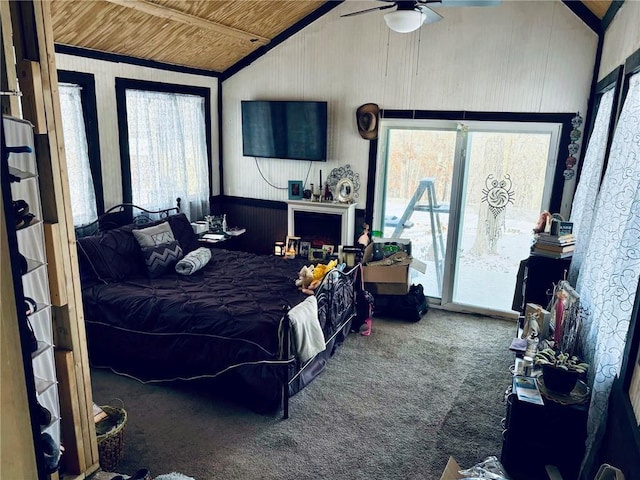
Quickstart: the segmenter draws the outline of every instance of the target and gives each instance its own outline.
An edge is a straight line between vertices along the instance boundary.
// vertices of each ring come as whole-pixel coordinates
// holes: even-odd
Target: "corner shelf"
[[[52,420],[47,426],[41,427],[40,432],[47,430],[59,447],[62,441],[60,423],[61,413],[54,350],[51,302],[42,207],[35,151],[33,126],[29,123],[12,117],[3,116],[3,126],[5,142],[9,147],[26,145],[31,148],[31,152],[9,153],[7,163],[9,173],[21,180],[10,182],[11,201],[22,200],[27,203],[29,212],[35,216],[29,225],[17,229],[15,224],[7,227],[15,229],[18,253],[26,260],[26,272],[21,276],[23,297],[33,299],[36,304],[36,310],[26,317],[37,340],[37,349],[30,354],[36,396],[29,402],[39,402],[51,412]],[[30,348],[23,344],[22,349]],[[36,452],[41,453],[40,449],[36,447]],[[26,308],[23,304],[17,308]],[[36,421],[32,416],[32,424]]]

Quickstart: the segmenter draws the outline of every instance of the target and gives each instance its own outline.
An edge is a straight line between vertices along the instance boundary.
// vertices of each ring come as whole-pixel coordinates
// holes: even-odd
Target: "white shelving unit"
[[[48,433],[59,447],[61,442],[60,405],[55,361],[51,303],[47,265],[41,203],[34,143],[33,127],[30,123],[20,119],[4,116],[3,123],[7,147],[12,147],[25,145],[31,147],[32,153],[10,153],[8,160],[10,173],[21,179],[11,183],[12,201],[25,200],[29,206],[29,211],[36,216],[28,226],[16,230],[19,253],[27,259],[27,271],[21,276],[24,296],[33,299],[37,306],[36,310],[27,317],[38,342],[36,351],[31,352],[37,401],[51,413],[52,421],[47,425],[41,426],[41,433]],[[17,308],[24,308],[21,304]]]

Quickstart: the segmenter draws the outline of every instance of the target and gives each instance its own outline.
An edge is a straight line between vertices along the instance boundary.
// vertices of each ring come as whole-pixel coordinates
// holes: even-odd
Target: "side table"
[[[198,240],[201,245],[211,248],[220,248],[230,250],[237,248],[238,241],[237,239],[246,232],[246,229],[240,228],[241,229],[236,229],[225,232],[207,232],[198,235],[199,239]]]
[[[515,392],[509,393],[506,397],[506,416],[503,421],[503,443],[501,455],[501,462],[509,474],[519,480],[538,480],[546,477],[545,465],[553,465],[557,467],[565,480],[578,478],[579,471],[585,450],[585,442],[587,435],[587,423],[589,400],[586,386],[582,397],[555,395],[538,384],[545,405],[539,405],[519,400]],[[517,338],[522,332],[522,327],[519,323],[516,333]],[[523,360],[516,353],[515,366]],[[534,377],[540,378],[540,373],[538,369],[533,372]]]

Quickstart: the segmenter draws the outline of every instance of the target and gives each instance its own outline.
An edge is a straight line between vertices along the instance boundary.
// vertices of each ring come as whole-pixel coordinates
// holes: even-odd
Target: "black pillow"
[[[185,254],[189,253],[201,246],[198,242],[198,237],[194,232],[191,224],[184,213],[173,215],[168,217],[167,220],[169,223],[176,239],[179,243]]]
[[[140,248],[132,232],[134,226],[128,225],[90,236],[77,239],[79,256],[84,257],[90,268],[82,271],[92,271],[98,279],[106,282],[111,281],[120,281],[126,278],[144,273],[144,265],[140,260]]]

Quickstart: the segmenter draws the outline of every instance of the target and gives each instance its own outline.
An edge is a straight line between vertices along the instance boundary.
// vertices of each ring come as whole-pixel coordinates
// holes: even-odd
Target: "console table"
[[[296,229],[296,213],[303,212],[325,216],[328,218],[338,219],[340,223],[340,243],[343,245],[351,245],[354,243],[355,231],[355,215],[356,203],[323,202],[301,201],[291,200],[287,202],[288,208],[288,236],[300,236],[300,229]]]

